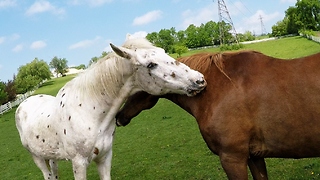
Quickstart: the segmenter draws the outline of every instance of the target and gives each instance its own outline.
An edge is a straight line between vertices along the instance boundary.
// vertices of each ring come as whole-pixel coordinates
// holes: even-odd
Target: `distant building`
[[[84,69],[69,68],[68,70],[67,68],[67,73],[64,74],[67,75],[68,75],[81,73],[85,71]],[[57,74],[53,71],[55,70],[51,70],[52,74],[54,78],[61,77],[61,75],[60,73],[57,77]]]

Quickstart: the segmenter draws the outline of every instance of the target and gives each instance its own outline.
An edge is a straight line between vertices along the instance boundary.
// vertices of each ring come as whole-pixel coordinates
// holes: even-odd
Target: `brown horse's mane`
[[[255,53],[262,54],[262,53],[255,51],[249,50],[245,50],[243,51],[230,52],[216,53],[205,52],[203,53],[199,53],[189,56],[178,58],[177,60],[187,65],[191,68],[201,72],[204,73],[211,70],[210,69],[213,63],[219,70],[222,73],[231,81],[232,81],[225,71],[224,65],[224,61],[230,57],[231,56],[237,55],[241,53]]]

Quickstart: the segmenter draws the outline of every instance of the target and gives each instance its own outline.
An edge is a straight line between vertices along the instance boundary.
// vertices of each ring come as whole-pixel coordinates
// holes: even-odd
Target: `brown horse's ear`
[[[130,50],[122,47],[118,47],[114,45],[111,43],[110,44],[110,45],[113,51],[118,55],[126,59],[127,59],[131,60],[132,56],[130,53]]]

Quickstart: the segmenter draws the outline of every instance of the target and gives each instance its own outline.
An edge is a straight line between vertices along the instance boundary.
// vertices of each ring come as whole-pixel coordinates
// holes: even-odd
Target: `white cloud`
[[[87,4],[92,7],[95,7],[104,5],[104,4],[113,2],[113,0],[70,0],[69,3],[73,5],[78,5]]]
[[[141,16],[137,17],[133,20],[133,25],[140,25],[147,24],[151,22],[155,21],[161,18],[162,16],[162,11],[158,10],[153,10],[155,11],[151,11]]]
[[[239,26],[237,28],[237,32],[244,33],[242,32],[247,31],[256,32],[254,33],[260,34],[262,33],[261,26],[260,15],[262,19],[264,25],[269,24],[279,18],[282,15],[278,12],[276,12],[268,14],[266,13],[262,10],[257,10],[256,13],[243,21],[239,23],[238,22]]]
[[[219,20],[214,20],[215,18],[218,14],[217,12],[212,10],[213,9],[214,9],[213,5],[211,5],[204,8],[197,10],[191,10],[189,9],[183,12],[182,15],[183,20],[182,27],[184,29],[186,29],[189,25],[194,24],[195,26],[199,26],[201,23],[205,23],[212,20],[213,21],[217,21]]]
[[[48,45],[43,41],[36,41],[32,43],[30,47],[32,49],[40,49],[45,47]]]
[[[15,46],[12,50],[14,52],[18,52],[22,51],[24,46],[22,45],[24,44],[19,44]]]
[[[137,32],[136,32],[132,34],[130,34],[130,38],[139,38],[143,37],[143,38],[147,36],[148,33],[145,31],[139,31]]]
[[[30,16],[39,13],[50,12],[56,15],[61,15],[65,13],[65,10],[62,8],[58,8],[52,5],[49,1],[44,0],[41,0],[37,1],[27,9],[26,14]]]
[[[94,6],[100,6],[106,3],[109,3],[113,1],[114,0],[88,0],[89,5]]]
[[[0,44],[4,43],[6,38],[4,37],[0,37]]]
[[[98,41],[102,38],[98,36],[94,39],[90,40],[84,40],[76,43],[69,46],[69,49],[73,49],[84,48],[89,47],[98,42]]]
[[[16,2],[16,0],[0,0],[0,9],[3,8],[12,7],[17,5]]]
[[[0,37],[0,44],[2,44],[6,42],[7,41],[14,41],[20,38],[20,35],[18,34],[12,34],[11,36],[7,36],[7,37],[4,36]]]
[[[20,35],[16,33],[12,34],[9,38],[12,42],[13,41],[20,39]]]
[[[296,3],[298,1],[296,0],[280,0],[281,3]]]

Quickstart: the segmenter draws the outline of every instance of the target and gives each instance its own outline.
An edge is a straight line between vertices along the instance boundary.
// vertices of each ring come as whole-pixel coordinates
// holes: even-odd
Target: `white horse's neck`
[[[123,59],[117,59],[117,56],[111,55],[108,60],[104,59],[99,61],[92,67],[88,68],[85,72],[74,79],[72,85],[75,90],[74,94],[76,94],[80,100],[84,100],[91,103],[109,113],[109,108],[113,108],[114,104],[120,107],[123,101],[129,94],[133,87],[132,76],[134,72],[130,63],[130,62]],[[120,101],[120,105],[118,105]]]

